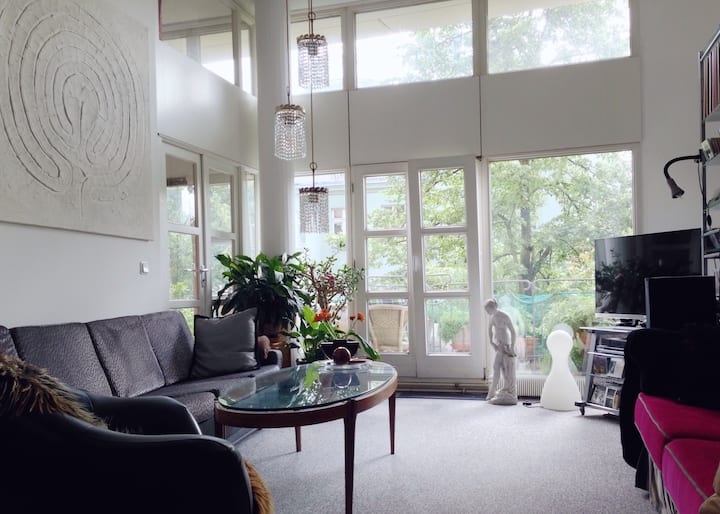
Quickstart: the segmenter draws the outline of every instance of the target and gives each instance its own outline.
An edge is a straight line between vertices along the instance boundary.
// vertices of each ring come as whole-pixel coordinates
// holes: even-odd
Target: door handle
[[[209,270],[206,266],[201,266],[199,270],[200,276],[200,285],[202,289],[205,289],[207,285],[207,275]]]

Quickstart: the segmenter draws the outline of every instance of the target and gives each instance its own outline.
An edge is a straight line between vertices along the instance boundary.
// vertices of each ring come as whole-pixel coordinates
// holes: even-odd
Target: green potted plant
[[[304,305],[311,302],[311,298],[302,289],[300,280],[305,270],[299,253],[271,256],[261,253],[254,258],[244,255],[232,257],[222,254],[216,255],[216,259],[226,268],[223,272],[225,283],[219,291],[212,305],[213,316],[221,316],[251,308],[257,308],[257,319],[258,335],[265,335],[270,339],[272,347],[283,350],[285,365],[289,365],[289,350],[286,346],[287,338],[282,334],[294,324]]]
[[[336,256],[332,255],[320,261],[307,260],[300,279],[303,289],[311,299],[304,308],[293,331],[287,335],[297,340],[297,345],[302,351],[302,358],[307,362],[328,358],[322,348],[322,344],[337,340],[346,340],[357,341],[358,346],[373,360],[378,360],[379,356],[366,340],[352,326],[357,321],[364,321],[366,317],[361,313],[349,316],[349,326],[346,330],[341,327],[343,316],[348,305],[357,291],[360,282],[364,277],[364,269],[345,264],[338,265]]]
[[[361,322],[366,319],[361,312],[350,316],[350,326],[346,331],[335,325],[329,311],[325,309],[316,314],[307,304],[303,309],[302,315],[296,329],[288,334],[288,336],[301,340],[305,363],[328,358],[322,347],[323,343],[343,340],[356,341],[359,346],[371,360],[380,360],[380,356],[370,344],[355,330],[354,325],[356,321]]]

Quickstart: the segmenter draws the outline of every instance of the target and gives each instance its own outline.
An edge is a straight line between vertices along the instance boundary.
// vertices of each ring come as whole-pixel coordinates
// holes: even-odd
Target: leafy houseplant
[[[300,259],[300,253],[279,255],[271,257],[261,253],[254,259],[246,255],[230,256],[222,254],[216,255],[216,259],[227,269],[222,273],[226,281],[224,286],[219,290],[212,306],[213,315],[223,315],[251,308],[257,308],[257,323],[259,334],[269,336],[274,347],[278,347],[278,337],[284,328],[292,326],[304,305],[310,303],[311,299],[301,288],[300,278],[304,272],[304,265]],[[279,348],[285,350],[284,345]]]
[[[348,330],[343,330],[336,326],[329,311],[323,310],[316,314],[307,304],[303,309],[301,318],[296,330],[288,333],[290,337],[301,339],[306,362],[326,359],[321,346],[323,342],[344,339],[352,339],[357,341],[370,360],[380,360],[380,356],[365,339],[353,327],[354,321],[364,321],[366,317],[360,312],[350,316],[350,326]]]
[[[364,277],[364,269],[352,267],[346,264],[337,267],[337,256],[333,255],[323,260],[315,262],[310,261],[306,262],[305,268],[301,276],[301,280],[303,287],[312,298],[314,303],[319,310],[328,313],[330,320],[335,321],[339,319],[344,309],[357,291],[359,283]]]

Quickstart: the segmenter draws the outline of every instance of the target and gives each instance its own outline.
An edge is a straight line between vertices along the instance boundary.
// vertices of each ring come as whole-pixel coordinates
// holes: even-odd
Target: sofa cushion
[[[712,441],[700,439],[691,439],[681,438],[669,442],[664,450],[662,470],[663,483],[665,488],[680,512],[697,512],[704,501],[713,494],[713,478],[720,459],[720,441]]]
[[[181,312],[173,310],[140,315],[149,339],[165,378],[165,385],[171,384],[185,380],[189,377],[193,356],[193,337],[186,321]]]
[[[138,316],[127,316],[94,321],[88,323],[88,329],[92,337],[100,359],[106,371],[115,395],[122,397],[132,397],[158,388],[164,385],[164,377],[149,341],[142,322]]]
[[[65,323],[54,325],[15,327],[10,330],[18,354],[21,358],[47,370],[51,375],[68,385],[98,394],[111,395],[112,391],[104,370],[98,357],[86,324],[80,323]]]
[[[11,355],[17,357],[18,355],[13,342],[9,329],[3,326],[0,326],[0,354],[6,354]]]
[[[720,411],[712,410],[681,404],[670,399],[658,397],[640,393],[635,406],[635,424],[651,458],[658,468],[663,469],[663,451],[666,444],[675,439],[684,438],[695,438],[720,441]]]
[[[195,418],[199,424],[209,419],[213,418],[215,401],[215,395],[211,392],[198,392],[183,394],[168,394],[162,391],[158,391],[144,395],[144,397],[161,396],[169,396],[182,403]]]
[[[194,359],[190,375],[190,379],[206,378],[225,374],[257,369],[258,365],[255,355],[255,331],[256,309],[252,308],[220,318],[211,318],[195,315],[195,336]]]

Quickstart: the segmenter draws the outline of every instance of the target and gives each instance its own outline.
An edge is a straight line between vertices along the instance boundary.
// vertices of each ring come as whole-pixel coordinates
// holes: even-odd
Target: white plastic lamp
[[[575,403],[581,400],[580,392],[575,380],[570,371],[568,361],[569,355],[572,348],[572,337],[564,330],[560,329],[552,332],[547,339],[547,346],[552,358],[551,368],[542,390],[540,401],[542,407],[552,410],[567,411],[576,409]]]

